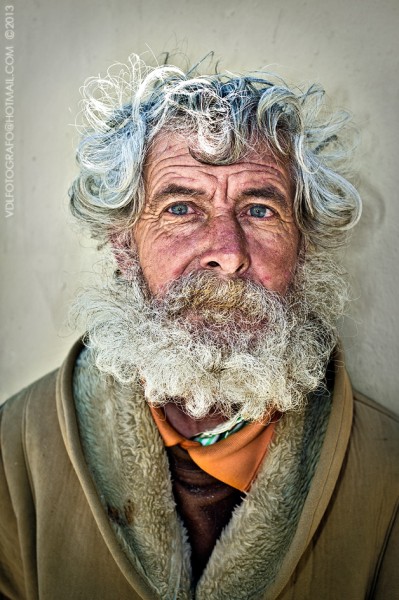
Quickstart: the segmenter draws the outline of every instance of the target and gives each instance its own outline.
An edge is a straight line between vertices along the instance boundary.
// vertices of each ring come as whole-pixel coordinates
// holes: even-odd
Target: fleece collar
[[[122,549],[125,558],[119,560],[120,564],[128,562],[152,594],[143,597],[170,599],[222,600],[226,599],[275,598],[287,582],[319,523],[334,488],[349,437],[351,416],[347,401],[350,394],[349,383],[342,367],[338,369],[331,415],[331,400],[328,394],[312,394],[304,411],[285,415],[278,424],[269,452],[254,484],[243,502],[234,512],[230,522],[217,542],[208,564],[194,591],[190,584],[190,551],[185,530],[176,512],[166,454],[159,434],[151,416],[140,384],[127,388],[101,375],[93,365],[89,350],[84,349],[80,354],[74,369],[70,359],[60,373],[59,394],[60,423],[68,449],[84,488],[90,488],[94,483],[103,507],[102,512],[96,519],[114,555]],[[98,512],[98,499],[87,493],[93,512]],[[71,405],[70,380],[72,373],[76,415]],[[105,529],[104,520],[111,524],[114,540]],[[82,467],[79,453],[83,449],[85,463]],[[78,445],[76,436],[80,436],[82,448]]]

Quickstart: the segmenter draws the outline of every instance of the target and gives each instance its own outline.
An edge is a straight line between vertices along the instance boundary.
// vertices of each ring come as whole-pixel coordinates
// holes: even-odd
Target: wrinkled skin
[[[149,153],[144,172],[146,200],[145,207],[133,231],[134,242],[147,284],[154,296],[161,296],[168,284],[183,275],[200,270],[212,270],[223,278],[240,277],[247,278],[281,294],[285,293],[294,275],[300,246],[300,235],[293,216],[293,185],[288,169],[282,162],[278,162],[266,146],[253,151],[240,162],[224,166],[202,164],[191,156],[187,143],[182,136],[175,134],[160,134]],[[211,415],[200,421],[193,421],[171,402],[165,408],[168,419],[183,435],[189,436],[213,427],[224,419],[217,415]]]
[[[143,212],[134,229],[134,237],[141,266],[152,293],[161,295],[163,286],[183,275],[201,269],[211,269],[224,277],[239,276],[249,278],[271,290],[284,293],[294,274],[299,248],[299,233],[293,218],[292,207],[293,188],[288,169],[282,163],[278,164],[267,147],[260,153],[254,152],[241,162],[226,166],[205,165],[197,161],[190,155],[187,144],[180,136],[164,134],[156,140],[149,154],[144,173],[145,179],[146,202]]]

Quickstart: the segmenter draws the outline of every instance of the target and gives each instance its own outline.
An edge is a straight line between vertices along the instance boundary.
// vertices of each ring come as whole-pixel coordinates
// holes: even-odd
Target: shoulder
[[[58,428],[57,403],[57,388],[59,384],[60,373],[67,370],[71,373],[77,356],[82,348],[81,341],[74,344],[63,365],[59,368],[47,374],[15,394],[0,406],[1,443],[3,455],[7,453],[7,449],[13,447],[15,452],[18,445],[23,445],[38,436],[42,437],[46,430]]]
[[[397,414],[381,404],[373,400],[361,393],[354,389],[353,394],[355,405],[360,409],[365,411],[371,415],[378,416],[383,416],[383,418],[387,418],[389,422],[396,423],[399,427],[399,414]]]
[[[390,447],[392,451],[399,452],[399,416],[377,402],[354,390],[353,399],[354,397],[354,418],[353,425],[354,431],[363,436],[366,437],[378,447],[386,445]]]
[[[355,391],[353,397],[354,402],[353,419],[348,451],[346,470],[350,470],[357,487],[362,487],[361,480],[366,487],[369,493],[376,497],[381,494],[381,502],[387,502],[389,496],[395,505],[399,488],[399,419],[397,415],[378,403]]]
[[[368,528],[368,535],[379,550],[379,560],[376,568],[370,597],[382,599],[394,598],[399,585],[398,557],[399,543],[398,495],[399,491],[399,417],[387,408],[358,392],[354,392],[354,409],[353,430],[351,442],[351,453],[354,457],[355,469],[351,470],[353,484],[362,489],[361,500],[358,509]]]
[[[1,439],[3,445],[12,439],[20,438],[26,426],[28,412],[30,413],[28,422],[31,423],[33,418],[35,420],[41,420],[42,416],[48,414],[50,405],[55,405],[56,389],[56,382],[59,369],[49,373],[23,389],[19,392],[7,400],[0,408],[0,419],[2,432]]]

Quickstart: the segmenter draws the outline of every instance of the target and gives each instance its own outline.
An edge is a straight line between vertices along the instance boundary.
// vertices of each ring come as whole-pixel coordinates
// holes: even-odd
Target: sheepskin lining
[[[235,509],[228,525],[222,532],[195,590],[191,586],[190,548],[186,531],[176,511],[167,457],[162,440],[145,401],[143,390],[139,382],[133,387],[125,387],[99,373],[92,360],[90,349],[84,348],[78,358],[74,372],[73,389],[83,450],[102,503],[119,542],[132,565],[161,600],[245,600],[267,597],[267,589],[273,583],[294,535],[318,460],[326,429],[331,406],[330,393],[322,391],[310,395],[304,411],[286,414],[278,423],[266,457],[255,481],[242,504]]]

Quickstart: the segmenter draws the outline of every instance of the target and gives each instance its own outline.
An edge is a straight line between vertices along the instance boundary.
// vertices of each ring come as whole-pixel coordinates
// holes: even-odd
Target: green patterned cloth
[[[214,444],[217,442],[225,439],[232,434],[242,429],[247,423],[242,417],[236,417],[231,420],[219,426],[212,430],[203,432],[189,439],[198,442],[203,446],[209,446]]]

